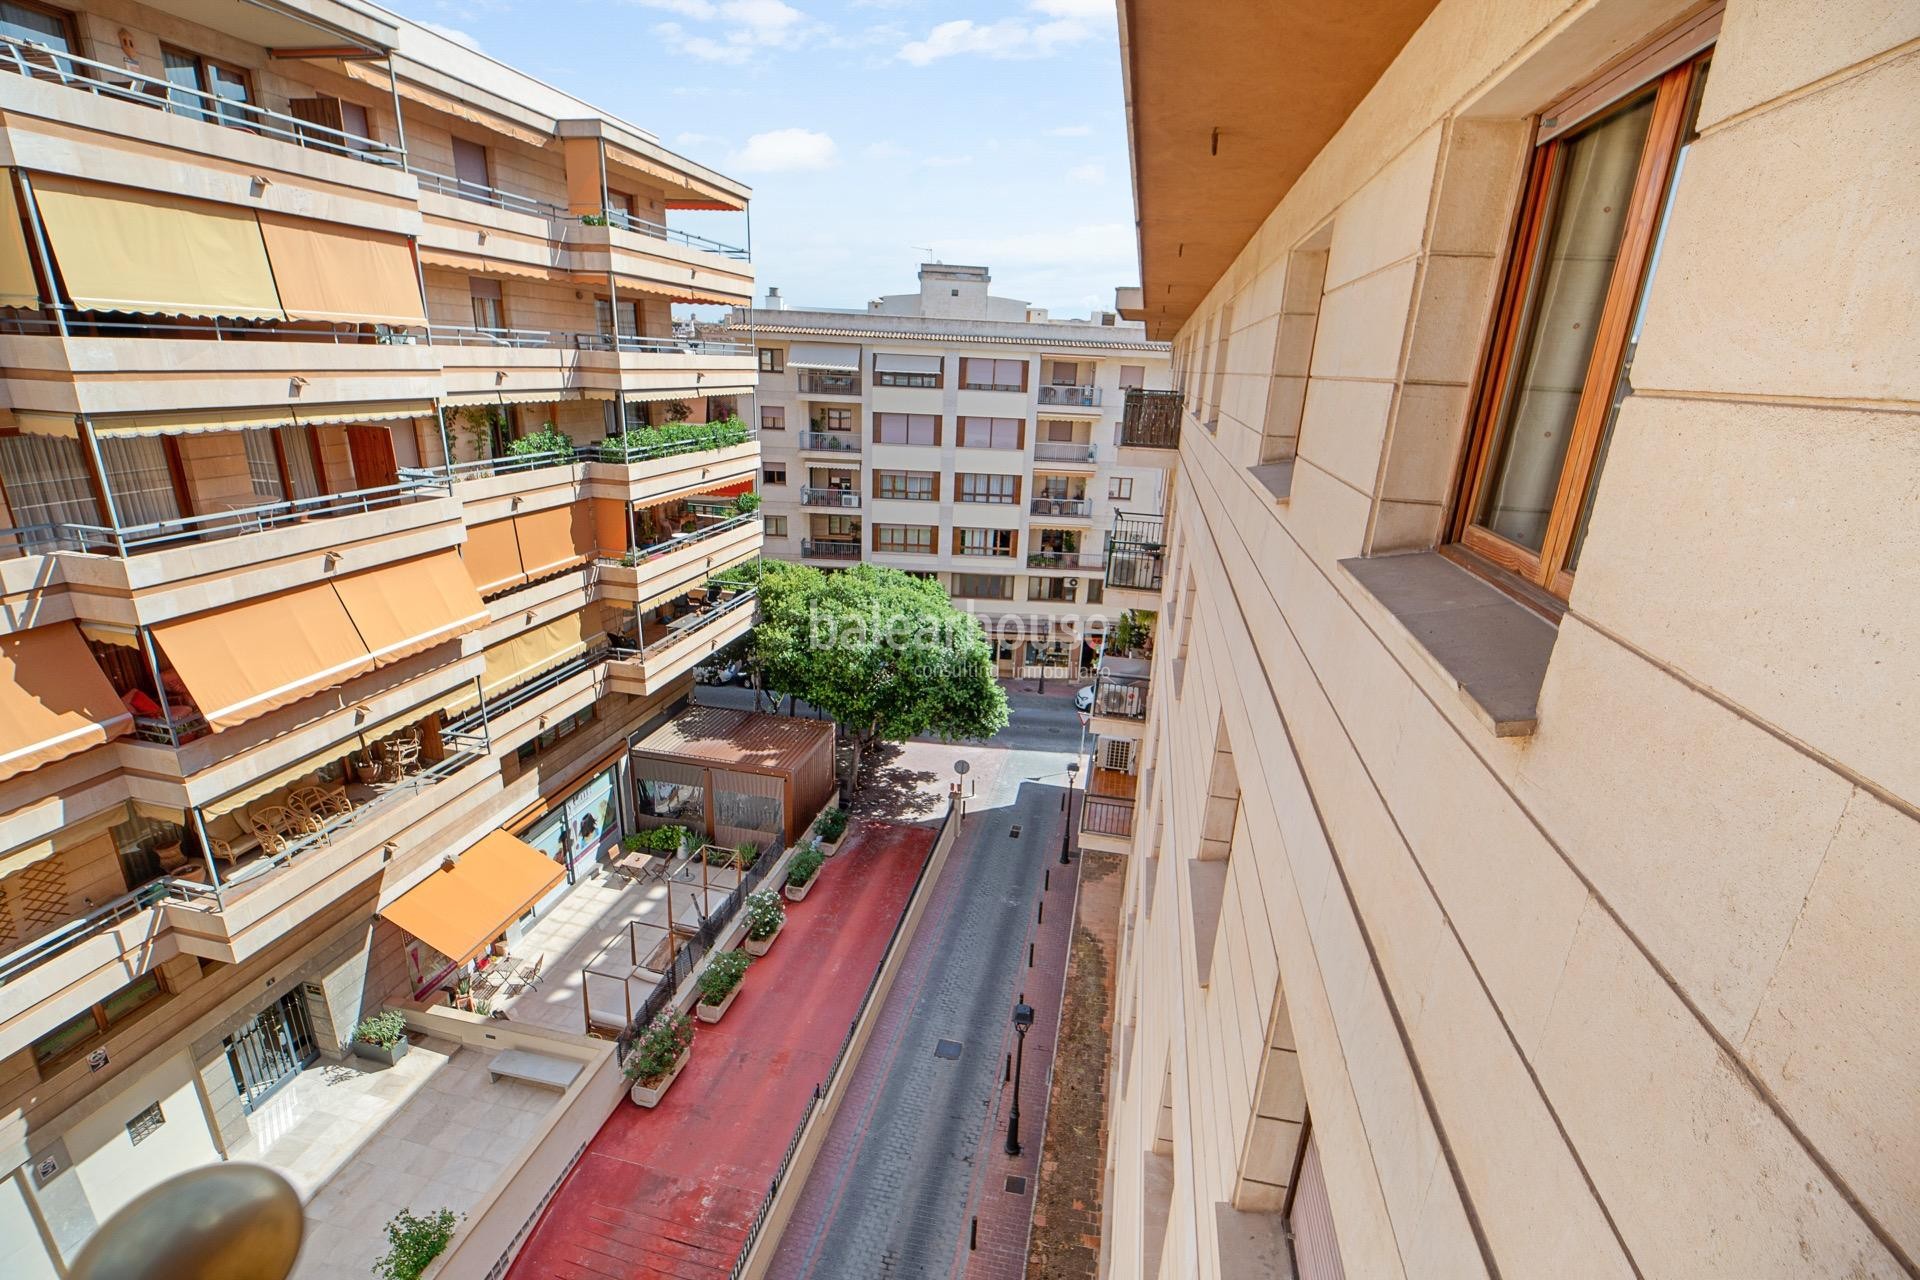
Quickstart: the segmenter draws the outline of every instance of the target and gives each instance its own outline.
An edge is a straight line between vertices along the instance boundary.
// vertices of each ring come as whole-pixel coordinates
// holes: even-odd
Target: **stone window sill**
[[[1471,712],[1497,737],[1531,735],[1537,724],[1539,695],[1558,630],[1553,624],[1475,575],[1435,552],[1341,560],[1340,565],[1388,611],[1459,693]]]
[[[1282,461],[1261,464],[1248,468],[1249,474],[1270,493],[1276,503],[1289,503],[1295,461],[1290,458]]]

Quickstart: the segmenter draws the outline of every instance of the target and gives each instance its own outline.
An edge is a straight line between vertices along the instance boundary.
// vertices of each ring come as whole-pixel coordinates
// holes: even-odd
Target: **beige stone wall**
[[[1494,738],[1417,642],[1337,561],[1436,545],[1447,512],[1476,365],[1527,144],[1526,115],[1687,7],[1650,0],[1486,5],[1446,0],[1262,227],[1174,344],[1189,396],[1119,980],[1107,1267],[1112,1277],[1233,1275],[1216,1242],[1216,1205],[1269,1208],[1292,1085],[1274,1047],[1291,1042],[1349,1276],[1900,1276],[1920,1262],[1920,877],[1920,751],[1910,725],[1920,682],[1911,642],[1920,582],[1916,235],[1920,235],[1920,9],[1731,0],[1649,304],[1647,325],[1531,735]],[[1220,724],[1242,789],[1216,915],[1204,868],[1213,748]],[[1292,458],[1290,495],[1281,502],[1248,468]]]

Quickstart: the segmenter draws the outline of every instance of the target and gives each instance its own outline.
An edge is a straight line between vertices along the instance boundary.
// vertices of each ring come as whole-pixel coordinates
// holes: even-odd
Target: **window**
[[[1054,499],[1083,499],[1085,495],[1085,479],[1058,475],[1036,476],[1036,496]]]
[[[1070,602],[1075,601],[1075,591],[1067,585],[1069,579],[1057,577],[1030,576],[1028,580],[1029,588],[1028,600],[1035,601]]]
[[[250,81],[246,72],[191,52],[163,45],[163,63],[165,78],[178,89],[169,92],[169,109],[175,114],[203,120],[211,118],[218,123],[243,127],[249,124],[254,113],[249,108],[252,98]],[[179,91],[196,91],[219,100],[211,109],[204,98],[195,93]]]
[[[1104,582],[1099,576],[1088,578],[1086,585],[1085,603],[1090,605],[1104,603]]]
[[[1705,55],[1663,74],[1601,115],[1535,146],[1490,351],[1475,402],[1472,437],[1456,519],[1455,535],[1468,550],[1560,598],[1569,593],[1618,406],[1631,389],[1629,377],[1648,277],[1657,260],[1671,202],[1691,142],[1707,65]]]
[[[479,188],[472,194],[482,194],[491,188],[490,174],[487,150],[483,145],[456,136],[451,142],[455,178],[462,187]]]
[[[759,371],[767,373],[780,373],[784,371],[785,350],[774,348],[758,348]]]
[[[935,472],[875,471],[874,476],[874,497],[879,498],[918,501],[935,501],[938,496],[938,477]]]
[[[506,328],[502,285],[499,281],[472,276],[468,281],[475,328],[486,330],[498,330]]]
[[[973,473],[957,473],[956,478],[956,498],[958,502],[972,503],[1015,504],[1019,501],[1020,477],[1012,475]]]
[[[940,419],[937,415],[923,414],[879,413],[874,415],[874,439],[876,443],[891,444],[936,445],[940,443]]]
[[[165,441],[154,437],[127,437],[109,436],[99,440],[109,491],[113,494],[116,509],[123,522],[136,525],[157,523],[177,519],[183,514]],[[277,501],[282,495],[270,439],[266,443],[266,470],[270,487],[260,488],[253,436],[265,437],[265,431],[250,431],[246,434],[248,456],[256,494]]]
[[[73,53],[76,43],[68,16],[61,12],[6,0],[0,0],[0,34],[21,42],[43,45],[57,53]],[[74,70],[72,63],[62,59],[54,59],[55,64],[63,73],[72,74]]]
[[[1133,493],[1133,477],[1111,477],[1109,481],[1108,499],[1113,500],[1131,500]]]
[[[787,517],[783,515],[767,515],[763,516],[764,524],[764,535],[770,537],[786,537],[788,533]]]
[[[762,469],[762,476],[763,484],[769,486],[784,486],[787,482],[786,463],[764,463]]]
[[[1079,378],[1079,367],[1076,362],[1052,361],[1049,365],[1049,381],[1051,385],[1073,387],[1081,385]]]
[[[1119,385],[1122,390],[1145,388],[1145,366],[1135,365],[1121,365],[1119,371]]]
[[[620,334],[627,337],[637,336],[640,332],[640,310],[638,300],[621,299],[618,306]],[[614,309],[612,301],[605,297],[596,297],[595,302],[596,331],[602,335],[609,335],[614,331],[612,325]]]
[[[859,517],[842,515],[834,515],[816,519],[816,529],[823,529],[826,536],[837,539],[857,539],[860,532]]]
[[[1217,344],[1213,354],[1211,387],[1205,425],[1210,430],[1217,429],[1224,392],[1234,316],[1233,302],[1228,302],[1222,309],[1217,334]]]
[[[253,496],[269,502],[277,502],[285,497],[277,454],[271,432],[266,429],[252,429],[241,432]]]
[[[956,553],[965,556],[1013,556],[1017,540],[1015,530],[1003,529],[955,528],[954,533],[954,548]]]
[[[1009,575],[998,575],[958,573],[953,575],[950,595],[955,598],[1011,600],[1013,592],[1013,578]]]
[[[846,408],[823,408],[818,411],[818,416],[814,421],[818,430],[833,432],[851,433],[853,429],[852,409]]]
[[[36,1064],[43,1066],[97,1042],[140,1009],[164,993],[157,974],[149,972],[61,1025],[34,1042],[32,1047]]]
[[[1076,429],[1073,422],[1055,420],[1044,423],[1044,438],[1050,443],[1073,443]]]
[[[962,358],[962,386],[968,389],[983,390],[1026,391],[1028,364],[1020,360],[1001,360],[973,357]]]
[[[958,447],[965,448],[1016,450],[1024,447],[1024,419],[1015,418],[961,417],[958,421]]]
[[[760,425],[762,430],[785,430],[784,406],[770,405],[763,405],[760,409]]]
[[[934,554],[934,526],[877,525],[874,528],[874,550],[880,552],[915,554]]]
[[[873,357],[873,383],[878,386],[936,389],[943,385],[942,373],[943,363],[941,356],[877,353]]]

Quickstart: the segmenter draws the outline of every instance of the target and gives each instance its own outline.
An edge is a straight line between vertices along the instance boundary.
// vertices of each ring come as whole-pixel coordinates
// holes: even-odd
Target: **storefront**
[[[619,801],[620,762],[616,761],[591,776],[546,813],[515,832],[518,838],[563,866],[563,878],[510,933],[510,941],[515,941],[533,921],[548,912],[591,869],[597,857],[617,844],[625,832]]]

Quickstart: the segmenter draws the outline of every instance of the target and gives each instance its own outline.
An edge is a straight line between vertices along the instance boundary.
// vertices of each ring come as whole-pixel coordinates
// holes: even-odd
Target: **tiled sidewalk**
[[[659,1107],[649,1112],[623,1100],[563,1185],[507,1274],[522,1280],[670,1277],[683,1280],[727,1276],[813,1088],[830,1070],[935,834],[928,828],[861,821],[804,902],[788,905],[788,924],[768,956],[753,963],[742,992],[720,1024],[698,1026],[692,1060]]]

